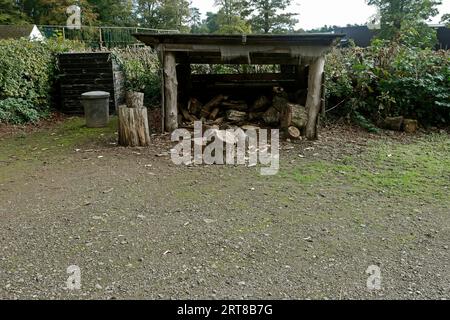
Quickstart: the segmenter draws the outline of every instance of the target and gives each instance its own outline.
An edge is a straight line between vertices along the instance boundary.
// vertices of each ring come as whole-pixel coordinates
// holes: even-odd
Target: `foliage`
[[[215,33],[228,34],[248,34],[252,32],[250,25],[244,18],[247,13],[246,3],[244,1],[236,0],[216,0],[214,4],[220,8],[217,14],[216,21],[218,27]]]
[[[254,31],[258,33],[280,33],[288,31],[293,32],[298,20],[294,18],[297,14],[289,13],[285,13],[279,12],[286,10],[292,2],[292,0],[246,0],[248,11],[252,13],[252,17],[250,18],[250,22]]]
[[[135,26],[133,14],[133,5],[132,1],[128,0],[88,0],[88,3],[92,6],[93,10],[97,17],[97,21],[101,22],[101,25],[106,26],[113,26],[130,27]]]
[[[56,79],[56,58],[58,53],[66,52],[74,49],[79,49],[83,47],[78,43],[70,42],[48,41],[44,43],[36,42],[32,42],[25,40],[0,40],[0,94],[1,110],[0,122],[7,122],[11,121],[15,123],[27,120],[35,121],[36,115],[45,115],[51,106],[52,102],[51,97]]]
[[[441,19],[441,22],[446,24],[449,29],[450,27],[450,14],[444,14]]]
[[[231,17],[226,16],[223,10],[220,10],[217,17],[217,22],[220,28],[215,33],[224,34],[248,34],[252,33],[251,26],[243,19],[236,15],[230,16]]]
[[[145,47],[146,48],[126,49],[115,49],[113,52],[114,57],[125,73],[125,86],[127,91],[136,91],[145,93],[146,104],[151,105],[156,104],[160,98],[160,86],[161,88],[160,66],[158,58],[156,54],[152,49]]]
[[[182,31],[189,31],[187,25],[189,24],[191,11],[189,1],[185,0],[137,0],[136,3],[136,12],[135,10],[136,22],[142,27],[168,29],[176,29]]]
[[[0,121],[13,124],[21,124],[31,122],[35,122],[40,119],[40,113],[36,110],[34,105],[29,101],[25,100],[21,98],[8,98],[4,100],[0,100]]]
[[[419,50],[395,43],[377,40],[372,46],[366,49],[354,47],[334,51],[328,55],[326,67],[326,82],[327,96],[330,106],[339,106],[334,110],[334,114],[347,116],[369,129],[373,129],[372,123],[376,123],[388,116],[403,116],[418,119],[423,125],[450,125],[450,51],[440,51],[436,52],[428,49]]]
[[[10,0],[0,0],[0,24],[24,24],[28,23],[28,19],[26,15],[22,12],[21,12],[20,8],[17,4],[17,2]]]
[[[420,47],[424,48],[428,47],[432,47],[437,43],[436,32],[425,23],[430,18],[436,16],[439,12],[437,8],[442,2],[441,0],[367,0],[368,4],[377,6],[381,16],[381,29],[380,38],[387,40],[395,40],[407,45]]]
[[[271,33],[292,32],[297,21],[294,14],[284,12],[293,0],[215,0],[215,4],[218,8],[218,13],[208,13],[206,19],[202,21],[199,9],[192,6],[192,2],[187,0],[49,0],[0,0],[0,23],[7,24],[32,23],[40,25],[65,25],[67,18],[66,10],[70,5],[77,4],[82,8],[82,25],[87,26],[108,26],[135,27],[172,30],[178,30],[182,32],[205,33],[222,33],[235,34],[256,32],[261,33]]]
[[[70,6],[76,4],[82,8],[82,23],[86,25],[91,25],[97,21],[97,16],[92,5],[86,0],[77,0],[76,2],[72,0],[8,0],[11,2],[15,2],[21,12],[25,14],[32,23],[40,25],[65,25],[67,20],[66,9]]]

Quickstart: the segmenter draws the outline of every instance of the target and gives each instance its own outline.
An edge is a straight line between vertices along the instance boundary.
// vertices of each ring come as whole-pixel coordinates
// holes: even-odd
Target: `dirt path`
[[[169,147],[166,137],[155,137],[155,146],[149,149],[123,149],[115,146],[114,127],[93,131],[81,128],[81,120],[76,120],[36,133],[0,138],[0,298],[66,299],[70,298],[207,299],[278,299],[282,298],[341,299],[379,298],[408,299],[450,299],[449,247],[450,243],[450,138],[446,133],[418,137],[374,136],[349,129],[330,128],[324,132],[320,144],[304,142],[283,144],[280,175],[273,177],[262,177],[256,168],[220,166],[181,167],[173,165],[166,153]],[[80,266],[82,278],[82,291],[66,291],[67,268],[70,264]],[[366,270],[371,264],[381,267],[382,291],[368,292]]]

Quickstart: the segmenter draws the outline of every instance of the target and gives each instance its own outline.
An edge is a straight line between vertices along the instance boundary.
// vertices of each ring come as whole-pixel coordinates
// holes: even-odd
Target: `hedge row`
[[[47,114],[52,105],[52,96],[57,75],[57,54],[75,50],[82,50],[83,46],[79,43],[70,41],[62,41],[50,40],[43,43],[24,40],[0,40],[0,122],[4,122],[16,124],[36,121]]]
[[[371,47],[365,49],[356,47],[339,50],[335,50],[328,55],[326,67],[326,84],[328,104],[329,108],[337,107],[331,112],[338,116],[345,116],[370,129],[374,129],[386,116],[403,116],[415,119],[425,126],[450,126],[450,51],[436,51],[405,47],[394,43],[375,41]]]

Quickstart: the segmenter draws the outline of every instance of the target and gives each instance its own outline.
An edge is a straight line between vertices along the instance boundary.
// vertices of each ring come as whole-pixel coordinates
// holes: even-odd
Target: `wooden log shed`
[[[190,77],[192,64],[275,65],[281,65],[281,74],[275,75],[279,78],[291,67],[302,69],[308,68],[306,108],[309,116],[306,131],[306,137],[312,140],[318,138],[317,125],[323,98],[323,77],[325,61],[325,54],[345,35],[327,34],[266,35],[206,35],[184,34],[134,34],[137,39],[157,50],[163,68],[162,103],[163,130],[170,132],[178,128],[178,89],[179,81],[185,81],[186,77]],[[183,70],[182,80],[179,75],[179,70]]]

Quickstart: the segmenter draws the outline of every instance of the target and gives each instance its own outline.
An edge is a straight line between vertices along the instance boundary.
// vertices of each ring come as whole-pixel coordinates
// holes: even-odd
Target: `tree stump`
[[[130,108],[143,108],[144,106],[144,93],[138,92],[128,91],[126,94],[126,105]]]
[[[119,121],[119,145],[127,147],[145,147],[150,145],[150,138],[148,122],[148,117],[147,108],[129,108],[124,105],[119,107],[118,111]]]

